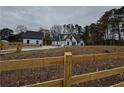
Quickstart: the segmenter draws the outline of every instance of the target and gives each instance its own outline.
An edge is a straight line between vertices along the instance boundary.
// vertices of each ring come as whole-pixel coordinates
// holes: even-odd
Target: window
[[[83,46],[83,43],[81,43],[81,46]]]
[[[69,45],[69,42],[67,42],[67,45]]]
[[[31,41],[27,40],[27,44],[31,43],[29,42]]]
[[[37,39],[36,44],[39,44],[39,41]]]

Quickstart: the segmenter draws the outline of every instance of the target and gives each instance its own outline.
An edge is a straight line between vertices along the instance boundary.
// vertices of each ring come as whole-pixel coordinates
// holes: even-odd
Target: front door
[[[29,42],[31,41],[27,40],[27,44],[31,43]]]
[[[69,45],[69,42],[67,42],[67,45]]]

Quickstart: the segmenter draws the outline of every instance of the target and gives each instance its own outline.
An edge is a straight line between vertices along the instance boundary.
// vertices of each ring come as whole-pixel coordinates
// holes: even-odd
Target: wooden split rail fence
[[[21,52],[22,50],[23,45],[22,42],[14,42],[12,43],[0,43],[0,50],[8,50],[10,48],[16,48],[16,52]]]
[[[118,74],[124,73],[124,66],[120,67],[118,67],[101,71],[89,73],[78,75],[72,76],[72,64],[77,62],[94,61],[98,61],[100,62],[110,60],[119,59],[124,60],[124,52],[110,53],[96,54],[78,55],[73,55],[69,52],[67,52],[63,55],[65,56],[55,57],[38,58],[30,59],[16,60],[12,60],[0,61],[0,72],[5,71],[15,70],[20,69],[24,69],[40,67],[49,66],[57,64],[63,64],[64,66],[64,78],[57,79],[55,80],[47,81],[30,85],[26,85],[26,87],[52,87],[56,86],[61,87],[59,86],[69,87],[73,84],[77,84],[82,83],[89,81],[103,78]],[[114,87],[118,86],[116,87],[123,86],[124,88],[124,82],[122,82],[120,83],[115,85],[111,85]]]

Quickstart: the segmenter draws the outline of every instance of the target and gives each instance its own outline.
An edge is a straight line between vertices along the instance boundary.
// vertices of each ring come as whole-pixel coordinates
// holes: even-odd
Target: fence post
[[[16,52],[21,52],[22,48],[22,43],[21,42],[17,42],[17,48]]]
[[[3,50],[4,48],[4,44],[2,43],[0,43],[0,50]]]
[[[64,57],[64,82],[63,83],[64,87],[70,87],[71,85],[72,71],[72,53],[70,52],[65,52]]]

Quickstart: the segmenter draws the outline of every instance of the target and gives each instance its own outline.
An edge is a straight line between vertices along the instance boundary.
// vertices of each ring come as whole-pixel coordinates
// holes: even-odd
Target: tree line
[[[52,37],[56,35],[63,34],[76,34],[82,39],[83,39],[86,45],[124,45],[124,7],[122,7],[118,9],[114,9],[107,11],[100,17],[96,23],[92,23],[89,25],[85,25],[87,26],[83,27],[77,24],[69,24],[59,25],[55,25],[48,30],[49,29],[45,29],[41,28],[38,30],[44,33],[44,40],[46,44],[51,41]],[[23,25],[18,25],[16,29],[17,33],[18,32],[20,33],[16,34],[16,37],[13,37],[14,33],[14,31],[13,30],[8,28],[4,28],[0,30],[0,39],[5,39],[9,41],[11,41],[11,40],[12,37],[17,40],[18,37],[21,37],[21,34],[27,31],[27,27]],[[10,36],[11,38],[9,38]]]
[[[83,36],[86,41],[87,44],[97,44],[112,45],[124,45],[124,7],[119,8],[121,9],[114,9],[107,11],[101,16],[97,22],[98,23],[91,23],[91,24],[84,27],[85,29],[84,35]]]

